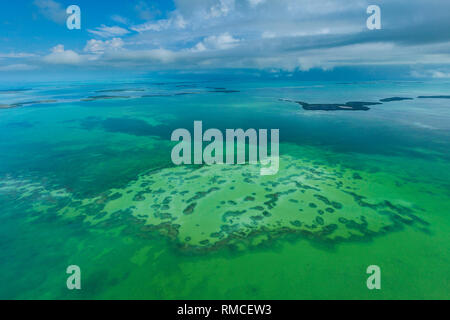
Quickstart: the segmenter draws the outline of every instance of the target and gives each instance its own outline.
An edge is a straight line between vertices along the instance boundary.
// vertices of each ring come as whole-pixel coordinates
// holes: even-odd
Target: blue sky
[[[343,68],[347,70],[387,73],[400,70],[404,77],[450,79],[450,0],[196,0],[130,0],[126,1],[86,0],[17,0],[3,2],[0,12],[0,75],[18,75],[40,74],[44,72],[101,73],[113,70],[130,73],[141,73],[165,70],[182,71],[254,69],[271,73],[294,74],[335,73]],[[366,26],[367,8],[371,3],[381,7],[382,30],[368,30]],[[65,9],[74,3],[81,8],[81,30],[67,30]]]

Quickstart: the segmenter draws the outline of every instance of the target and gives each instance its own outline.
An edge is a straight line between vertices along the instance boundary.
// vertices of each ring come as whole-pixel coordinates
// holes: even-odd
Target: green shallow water
[[[238,86],[226,83],[195,84],[198,94],[98,101],[71,101],[0,110],[0,168],[1,236],[0,297],[18,299],[129,299],[382,299],[449,298],[450,227],[449,100],[393,102],[376,106],[366,112],[304,112],[297,105],[281,102],[279,98],[301,99],[313,103],[331,103],[351,101],[373,101],[392,96],[442,93],[449,85],[432,83],[378,83],[347,86],[329,83],[244,83]],[[275,176],[260,176],[258,165],[172,166],[170,134],[176,128],[192,128],[194,120],[203,120],[203,128],[280,128],[280,170]],[[72,95],[78,99],[92,95],[93,91],[118,86],[110,83],[94,83],[81,88],[73,84],[60,87],[34,85],[40,96]],[[66,266],[78,264],[82,271],[82,291],[66,290]],[[374,263],[382,269],[382,290],[372,292],[366,288],[366,268]],[[174,83],[165,86],[136,82],[136,86],[152,93],[158,92],[181,93]],[[213,93],[200,90],[201,85],[238,89],[236,93]]]

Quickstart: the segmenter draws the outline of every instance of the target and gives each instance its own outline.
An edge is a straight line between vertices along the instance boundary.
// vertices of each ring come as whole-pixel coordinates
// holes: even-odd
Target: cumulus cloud
[[[75,52],[71,50],[65,50],[64,45],[60,44],[51,49],[51,53],[43,58],[44,62],[51,64],[77,65],[81,63],[84,60],[82,56]]]
[[[210,9],[210,13],[209,13],[211,17],[216,17],[225,16],[229,14],[230,12],[234,10],[235,4],[235,0],[219,0],[217,4],[212,5]]]
[[[429,70],[414,70],[411,72],[411,76],[415,78],[424,78],[443,79],[450,79],[450,71],[449,69],[445,70],[436,70],[433,69]]]
[[[124,45],[124,41],[120,38],[112,38],[114,39],[104,41],[100,40],[92,39],[88,41],[84,49],[85,52],[98,53],[102,53],[106,51],[114,51],[122,49]]]
[[[450,72],[433,71],[432,72],[432,77],[438,79],[446,79],[450,78]]]
[[[197,44],[193,49],[193,51],[197,51],[199,52],[204,51],[210,49],[216,49],[220,50],[229,49],[234,47],[238,44],[240,40],[235,38],[228,33],[227,32],[217,36],[211,36],[207,37],[201,42],[197,43]]]
[[[127,34],[131,32],[126,29],[118,26],[111,26],[101,25],[101,26],[94,29],[95,30],[89,29],[88,28],[88,32],[92,34],[96,35],[100,37],[107,38],[126,35]]]
[[[275,1],[259,0],[174,0],[174,9],[162,15],[146,1],[139,1],[135,8],[144,22],[132,25],[131,20],[121,16],[111,16],[110,18],[122,26],[102,26],[87,31],[91,34],[104,39],[92,39],[87,42],[82,53],[58,47],[43,60],[48,62],[105,67],[134,67],[140,69],[248,68],[294,70],[306,71],[317,68],[327,70],[343,66],[380,65],[406,65],[415,66],[426,65],[430,71],[419,70],[421,74],[431,78],[447,78],[449,74],[448,68],[440,68],[436,65],[450,65],[450,32],[450,21],[448,17],[450,2],[438,0],[395,0],[381,3],[383,29],[370,31],[366,28],[367,8],[374,1],[366,0],[279,0]],[[42,3],[53,3],[42,8],[58,8],[53,0],[35,0]]]
[[[168,14],[169,18],[150,21],[130,28],[139,33],[131,37],[130,41],[143,46],[155,45],[181,52],[190,45],[189,54],[177,55],[178,59],[188,59],[191,65],[230,67],[280,68],[306,70],[313,68],[332,69],[334,66],[372,64],[447,63],[450,34],[436,31],[440,25],[443,31],[450,27],[449,21],[442,12],[450,11],[450,3],[434,0],[428,2],[399,0],[382,4],[383,30],[371,31],[366,28],[366,9],[371,2],[367,0],[342,1],[338,0],[279,0],[275,1],[253,0],[240,1],[228,0],[175,0],[176,9]],[[183,22],[181,26],[174,23],[175,17]]]

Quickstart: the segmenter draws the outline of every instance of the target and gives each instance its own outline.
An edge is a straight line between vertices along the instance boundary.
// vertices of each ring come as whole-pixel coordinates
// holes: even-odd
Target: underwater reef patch
[[[237,166],[217,165],[196,167],[182,166],[149,171],[120,189],[113,189],[91,198],[77,198],[66,190],[38,182],[8,179],[0,180],[0,197],[7,196],[14,197],[29,206],[23,209],[32,217],[41,218],[50,215],[56,215],[63,219],[82,221],[91,228],[120,228],[121,232],[145,239],[157,233],[168,238],[182,251],[195,252],[206,252],[224,247],[235,249],[266,245],[279,238],[289,235],[310,240],[334,244],[344,241],[362,241],[400,229],[407,225],[427,232],[429,225],[420,215],[424,212],[412,204],[399,198],[397,193],[384,193],[381,199],[379,191],[385,187],[377,179],[377,173],[357,172],[337,166],[319,165],[314,160],[298,159],[291,156],[284,156],[280,158],[282,166],[278,174],[273,176],[259,176],[259,165],[241,165]],[[252,175],[252,185],[243,180]],[[364,178],[355,180],[355,176]],[[392,182],[393,188],[399,188]]]
[[[0,105],[0,108],[6,109],[10,108],[14,108],[32,105],[43,104],[47,104],[54,103],[58,102],[58,100],[50,99],[46,100],[42,100],[30,101],[19,102],[11,104],[6,104]]]
[[[103,95],[99,95],[97,96],[90,96],[86,98],[81,99],[81,101],[85,101],[85,102],[89,101],[106,100],[123,99],[129,99],[132,97],[128,96],[119,96]]]

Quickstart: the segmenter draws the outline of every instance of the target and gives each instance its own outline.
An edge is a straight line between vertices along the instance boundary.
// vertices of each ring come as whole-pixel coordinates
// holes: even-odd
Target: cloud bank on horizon
[[[0,72],[29,72],[56,67],[88,70],[115,69],[146,71],[157,70],[191,70],[227,68],[242,68],[306,72],[314,69],[331,70],[337,67],[379,66],[409,66],[413,77],[450,78],[450,0],[346,0],[175,0],[171,1],[147,0],[125,1],[119,5],[117,1],[96,1],[78,0],[35,0],[25,5],[18,0],[16,4],[7,5],[0,15],[5,32],[0,39]],[[67,30],[65,25],[67,16],[65,8],[74,3],[81,7],[82,30]],[[367,7],[373,4],[381,7],[382,26],[381,30],[367,30]],[[11,17],[20,13],[17,22],[10,21]]]

